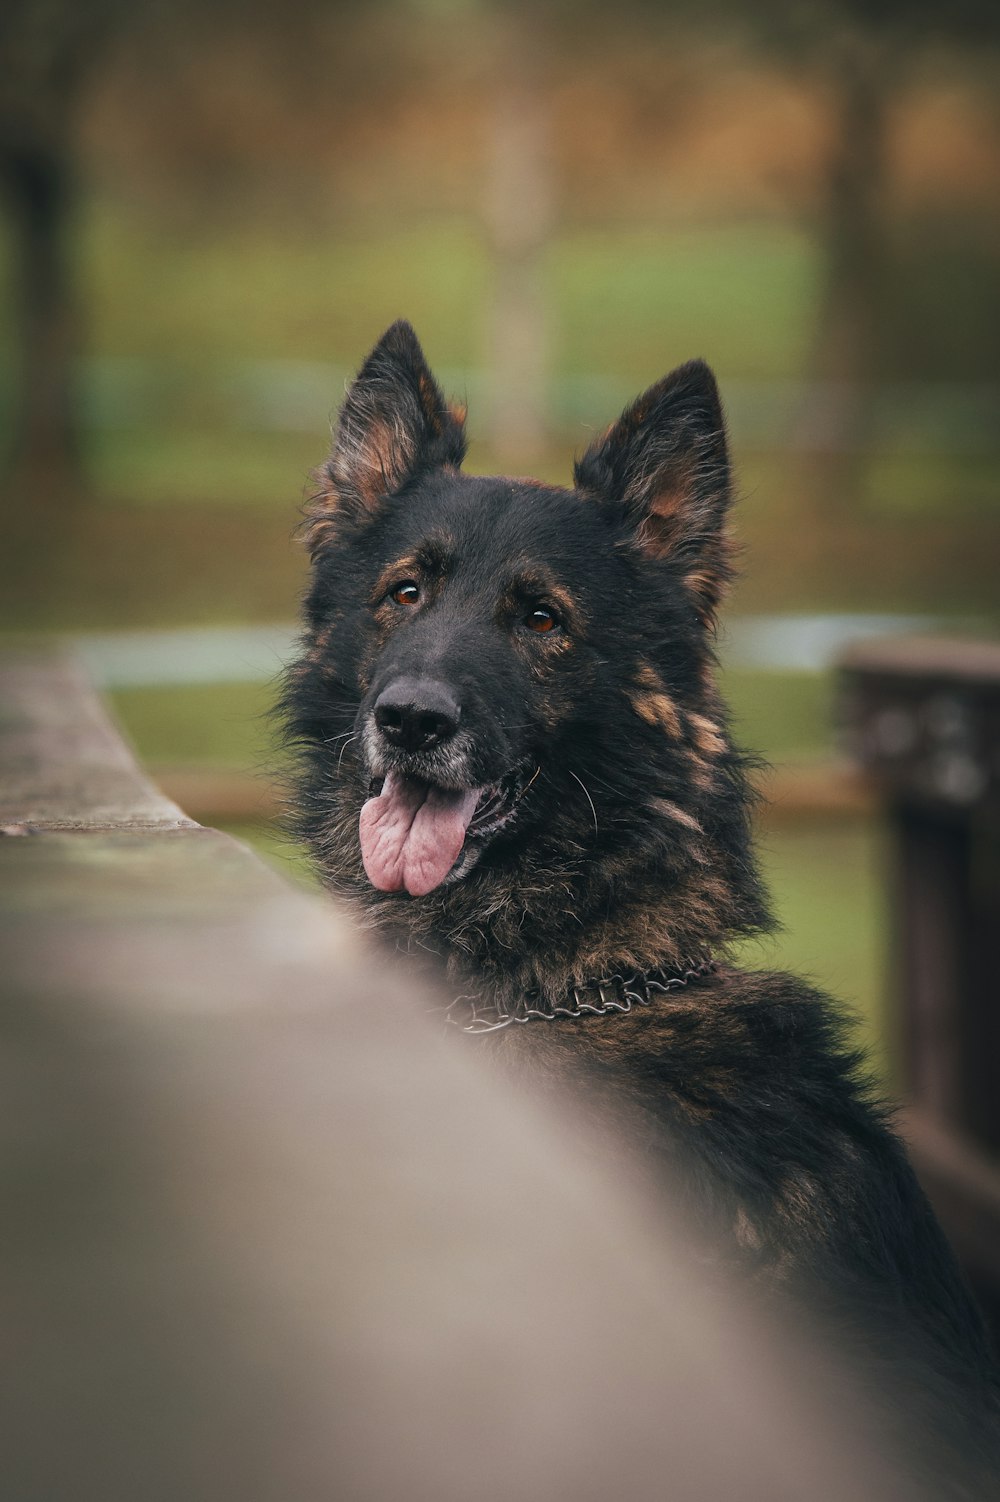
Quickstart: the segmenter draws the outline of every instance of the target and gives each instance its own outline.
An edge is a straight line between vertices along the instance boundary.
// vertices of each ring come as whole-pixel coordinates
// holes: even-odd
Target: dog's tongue
[[[361,810],[359,831],[362,856],[367,875],[375,887],[387,891],[406,889],[411,896],[426,895],[443,881],[459,856],[479,795],[478,790],[445,791],[389,772],[379,795],[368,800]]]

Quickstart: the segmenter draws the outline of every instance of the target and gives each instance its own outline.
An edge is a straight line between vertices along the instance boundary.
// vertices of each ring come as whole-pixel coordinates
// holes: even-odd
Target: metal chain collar
[[[623,976],[617,973],[598,980],[591,980],[570,988],[566,1002],[542,1005],[537,990],[528,991],[512,1011],[505,1010],[495,1003],[483,1004],[480,995],[464,995],[457,997],[444,1011],[446,1021],[464,1032],[476,1034],[495,1031],[508,1026],[538,1020],[570,1019],[614,1013],[627,1014],[637,1005],[648,1006],[657,996],[681,989],[691,982],[714,972],[718,962],[708,957],[676,971],[657,969]],[[466,1003],[471,1018],[462,1009],[456,1017],[452,1012]]]

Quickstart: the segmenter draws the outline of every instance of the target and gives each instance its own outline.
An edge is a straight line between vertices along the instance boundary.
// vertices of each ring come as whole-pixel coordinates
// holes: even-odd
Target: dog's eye
[[[538,607],[526,616],[524,623],[531,631],[538,633],[550,632],[557,628],[558,622],[553,612],[545,607]]]
[[[409,607],[414,606],[420,601],[420,588],[413,580],[406,580],[394,586],[390,593],[393,601],[399,605]]]

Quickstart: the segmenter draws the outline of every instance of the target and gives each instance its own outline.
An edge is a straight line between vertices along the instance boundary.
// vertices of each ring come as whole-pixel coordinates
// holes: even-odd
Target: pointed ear
[[[373,513],[384,500],[399,491],[418,471],[447,463],[460,465],[465,454],[464,410],[449,406],[431,373],[411,325],[399,320],[389,328],[364,362],[342,405],[331,455],[318,474],[319,486],[309,512],[309,540],[313,550],[334,532],[337,516],[346,513],[358,521]]]
[[[704,624],[710,625],[732,571],[724,523],[730,499],[729,466],[722,408],[713,374],[704,361],[696,360],[681,366],[640,396],[601,439],[590,447],[574,468],[577,487],[596,494],[600,501],[617,509],[633,535],[634,545],[651,560],[668,560],[679,573]]]

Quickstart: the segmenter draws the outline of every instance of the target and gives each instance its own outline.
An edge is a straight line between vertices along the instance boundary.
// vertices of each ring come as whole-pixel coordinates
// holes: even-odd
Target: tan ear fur
[[[464,409],[447,404],[427,365],[414,331],[401,321],[390,328],[369,355],[347,395],[340,411],[332,453],[316,475],[316,491],[307,510],[307,539],[312,552],[332,546],[343,523],[356,524],[370,518],[384,502],[399,492],[419,470],[439,465],[460,466],[465,452]]]
[[[653,563],[674,565],[700,619],[710,625],[731,572],[730,549],[724,526],[730,497],[728,461],[723,416],[713,375],[705,363],[695,360],[671,373],[637,399],[610,429],[589,448],[575,468],[576,484],[616,511],[630,532],[629,543]]]

